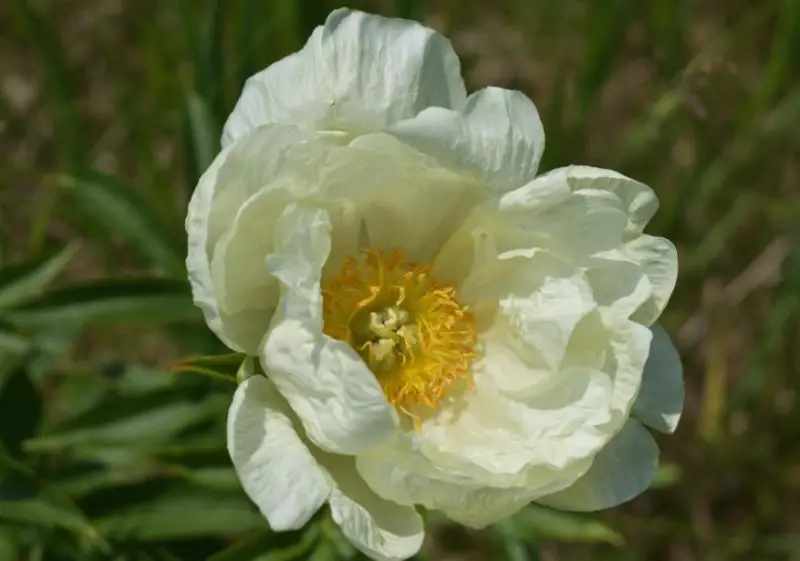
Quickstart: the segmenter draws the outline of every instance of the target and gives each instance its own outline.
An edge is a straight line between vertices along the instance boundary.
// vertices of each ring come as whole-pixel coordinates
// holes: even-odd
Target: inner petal
[[[471,366],[475,356],[476,332],[474,315],[459,300],[455,286],[439,282],[431,272],[431,265],[410,263],[401,250],[388,252],[367,248],[360,259],[352,256],[345,260],[340,272],[327,279],[322,287],[323,301],[324,333],[332,337],[346,342],[359,354],[375,375],[382,387],[388,401],[417,422],[435,409],[441,400],[472,385]]]

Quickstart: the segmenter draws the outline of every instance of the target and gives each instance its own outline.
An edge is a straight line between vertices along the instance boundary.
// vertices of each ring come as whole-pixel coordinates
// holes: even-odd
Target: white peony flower
[[[188,266],[195,299],[211,328],[231,348],[257,358],[266,375],[249,376],[237,389],[228,416],[228,449],[245,490],[277,531],[299,528],[327,501],[333,518],[356,547],[374,559],[407,559],[420,548],[424,532],[418,504],[476,529],[503,519],[533,501],[567,510],[594,510],[614,506],[644,491],[656,471],[658,448],[644,425],[665,433],[675,430],[684,400],[679,359],[665,332],[654,324],[673,290],[677,272],[676,251],[669,241],[641,233],[658,206],[652,189],[613,171],[575,165],[536,176],[545,136],[534,104],[519,92],[490,87],[466,96],[457,57],[447,39],[414,22],[337,9],[301,50],[251,77],[224,129],[223,149],[198,184],[188,212]]]

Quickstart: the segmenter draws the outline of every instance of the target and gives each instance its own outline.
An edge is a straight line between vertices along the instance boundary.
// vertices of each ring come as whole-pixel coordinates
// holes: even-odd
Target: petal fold
[[[413,117],[423,110],[431,106],[460,109],[466,100],[466,91],[460,73],[460,63],[449,41],[433,30],[413,21],[383,17],[346,9],[337,9],[329,15],[324,25],[316,28],[303,48],[248,79],[238,102],[224,127],[222,143],[227,146],[258,125],[265,123],[286,123],[309,129],[341,131],[358,134],[381,130],[397,121]]]
[[[675,431],[679,422],[684,402],[683,369],[679,355],[668,335],[661,326],[656,325],[651,327],[653,334],[649,355],[644,369],[642,385],[632,411],[634,416],[650,427],[661,432],[670,433]]]
[[[536,501],[562,510],[577,511],[593,511],[611,508],[627,501],[647,490],[657,470],[659,451],[655,442],[647,430],[636,419],[629,419],[618,434],[597,454],[590,469],[570,487]]]
[[[534,178],[544,149],[545,138],[542,124],[534,104],[521,92],[492,87],[470,94],[463,112],[434,108],[426,109],[415,118],[397,123],[389,131],[400,139],[423,152],[436,158],[443,164],[457,170],[472,173],[486,180],[498,194],[520,187]]]
[[[307,522],[327,499],[332,489],[331,483],[297,433],[292,424],[292,414],[287,405],[269,381],[262,376],[254,376],[247,379],[238,386],[229,410],[227,430],[227,445],[234,466],[245,491],[267,519],[272,529],[276,531],[299,529]]]
[[[306,208],[291,203],[276,224],[276,251],[267,257],[267,267],[281,284],[281,299],[261,351],[262,366],[299,417],[310,440],[324,450],[341,454],[356,454],[386,437],[395,427],[396,414],[386,400],[378,382],[359,356],[348,344],[323,335],[321,281],[321,272],[330,251],[330,218],[325,210]]]
[[[337,483],[330,499],[330,506],[333,519],[340,527],[344,535],[361,551],[373,559],[384,561],[390,561],[410,558],[418,552],[424,538],[424,525],[421,517],[413,507],[402,505],[382,498],[369,488],[357,471],[355,461],[351,458],[328,455],[321,461]]]

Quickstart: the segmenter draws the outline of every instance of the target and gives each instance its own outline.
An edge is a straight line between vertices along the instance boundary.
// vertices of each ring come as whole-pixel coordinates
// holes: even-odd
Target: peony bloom
[[[374,559],[407,559],[420,548],[424,531],[417,504],[476,529],[506,518],[532,501],[574,511],[612,507],[645,491],[656,470],[658,450],[646,427],[672,433],[682,409],[681,363],[665,332],[654,324],[673,290],[677,275],[676,251],[669,241],[642,233],[658,204],[652,189],[613,171],[575,165],[536,176],[545,141],[542,125],[533,103],[519,92],[490,87],[467,96],[456,56],[448,40],[418,23],[338,9],[314,32],[303,49],[250,78],[223,131],[223,149],[198,184],[188,212],[188,266],[195,300],[211,328],[230,348],[256,358],[264,374],[251,375],[236,390],[228,418],[228,448],[244,489],[277,531],[301,528],[325,502],[347,539]]]

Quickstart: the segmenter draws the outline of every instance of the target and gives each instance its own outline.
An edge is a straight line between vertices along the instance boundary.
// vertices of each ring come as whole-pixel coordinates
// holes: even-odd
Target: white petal
[[[507,345],[532,369],[541,369],[551,372],[558,371],[572,332],[580,320],[595,308],[591,289],[580,271],[567,263],[542,250],[506,252],[492,259],[475,260],[472,271],[463,282],[460,292],[461,299],[473,308],[477,316],[492,314],[493,325],[480,339],[488,338],[488,343],[504,338]]]
[[[320,279],[321,271],[330,250],[330,221],[327,213],[319,209],[308,209],[291,204],[276,225],[275,252],[266,258],[268,267],[281,284],[281,300],[261,353],[262,364],[280,391],[300,418],[309,439],[324,450],[344,454],[354,454],[375,444],[394,430],[396,414],[386,400],[378,382],[356,352],[343,342],[335,340],[323,334]]]
[[[520,400],[511,399],[500,393],[478,364],[474,373],[476,390],[467,393],[452,407],[443,408],[440,413],[424,422],[421,429],[419,448],[422,454],[441,469],[475,474],[478,469],[494,475],[499,480],[516,480],[516,476],[532,466],[552,470],[549,479],[539,478],[536,485],[545,486],[560,478],[557,471],[594,454],[605,444],[611,436],[602,429],[610,421],[611,381],[607,375],[596,370],[580,369],[563,370],[533,396]]]
[[[472,528],[483,528],[510,516],[534,500],[546,494],[565,487],[573,482],[589,468],[589,461],[560,471],[558,479],[551,478],[547,486],[534,485],[527,487],[523,485],[503,488],[490,486],[476,482],[462,482],[446,481],[408,471],[396,463],[369,457],[358,457],[357,462],[359,473],[377,493],[389,500],[409,504],[419,504],[428,509],[440,511],[453,520]],[[530,479],[535,481],[535,476]]]
[[[596,255],[590,260],[586,262],[587,267],[584,273],[590,284],[595,299],[600,306],[612,308],[617,315],[627,318],[639,310],[652,296],[652,286],[641,265],[620,250],[610,250]]]
[[[390,561],[410,558],[418,552],[424,538],[424,528],[422,518],[413,507],[403,505],[381,498],[370,489],[357,471],[354,458],[325,454],[320,456],[321,463],[334,479],[336,486],[330,498],[330,506],[333,520],[340,526],[344,535],[361,551],[373,559]]]
[[[328,160],[323,177],[325,199],[352,206],[362,222],[369,246],[375,249],[393,250],[401,247],[410,261],[421,262],[430,261],[454,231],[486,196],[486,192],[477,182],[444,168],[431,158],[409,147],[385,132],[360,136],[347,146],[334,152]]]
[[[247,200],[257,194],[271,197],[270,191],[277,187],[315,185],[314,176],[326,153],[331,147],[294,128],[280,125],[268,125],[253,131],[237,143],[223,150],[200,180],[190,202],[186,222],[188,237],[187,267],[196,304],[201,308],[210,327],[226,345],[239,352],[254,353],[257,342],[262,338],[270,316],[263,310],[275,307],[276,301],[262,290],[259,297],[244,309],[232,312],[227,311],[219,280],[223,268],[212,274],[212,265],[217,250],[227,251],[226,234],[235,223],[237,215]],[[261,244],[264,250],[256,262],[248,264],[250,273],[257,276],[267,271],[261,265],[269,248]],[[262,232],[272,228],[272,222],[262,220],[259,227]],[[254,247],[259,248],[258,239],[244,238]],[[266,273],[259,277],[268,285],[271,281]]]
[[[536,501],[562,510],[581,511],[593,511],[614,507],[631,499],[645,491],[650,484],[657,470],[659,452],[656,443],[645,428],[637,420],[629,419],[622,429],[596,457],[592,466],[587,473],[569,488]]]
[[[280,531],[301,528],[314,514],[329,496],[332,486],[327,476],[318,466],[316,461],[293,427],[290,410],[269,381],[262,376],[255,376],[247,379],[237,387],[228,416],[227,439],[229,453],[245,491],[268,520],[273,530]]]
[[[285,58],[250,78],[245,85],[242,95],[224,128],[223,145],[231,143],[254,127],[264,123],[286,123],[318,130],[337,130],[361,133],[382,130],[396,121],[413,117],[425,108],[433,106],[460,109],[465,102],[466,92],[460,73],[460,63],[449,41],[434,31],[413,21],[386,18],[340,8],[330,14],[324,25],[315,30],[302,50]]]
[[[627,220],[625,213],[620,208],[620,201],[617,196],[606,191],[587,189],[570,195],[557,204],[550,206],[545,210],[538,208],[530,210],[525,206],[507,206],[501,198],[501,216],[508,228],[514,228],[527,235],[527,238],[518,236],[527,243],[527,247],[538,247],[545,248],[577,264],[583,264],[589,256],[619,248],[622,243],[624,230]],[[537,189],[538,179],[530,183],[526,188]],[[554,180],[548,179],[548,184]]]
[[[658,324],[651,327],[653,334],[649,357],[645,366],[641,388],[632,410],[633,414],[644,423],[656,430],[667,433],[674,433],[680,418],[684,401],[684,391],[682,375],[683,368],[677,351],[672,343],[668,334]]]
[[[220,314],[211,276],[209,248],[209,232],[208,228],[212,204],[220,170],[230,154],[231,149],[225,149],[219,154],[200,180],[189,203],[185,225],[188,237],[188,251],[186,264],[195,304],[201,309],[210,328],[225,343],[234,350],[241,351],[240,347],[227,339],[223,332]]]
[[[629,218],[626,232],[630,235],[641,233],[658,208],[658,200],[652,189],[615,171],[587,166],[574,165],[562,169],[566,176],[571,189],[576,192],[586,189],[603,190],[614,194],[621,200],[623,209]]]
[[[476,174],[492,185],[498,194],[520,187],[534,178],[544,149],[544,130],[536,108],[532,102],[521,92],[491,87],[471,94],[462,113],[439,108],[427,109],[412,119],[398,123],[391,128],[390,132],[416,148],[436,158],[447,166]]]
[[[676,284],[678,271],[678,258],[676,249],[671,242],[663,238],[645,235],[641,235],[626,244],[624,248],[626,255],[640,264],[649,281],[652,291],[650,301],[644,304],[633,316],[638,322],[649,325],[656,321],[667,304]]]
[[[603,320],[610,334],[607,350],[602,370],[610,375],[613,381],[613,391],[611,405],[614,419],[609,430],[616,432],[629,416],[635,400],[641,388],[644,368],[649,353],[652,336],[651,330],[635,322],[608,314],[603,314]]]

